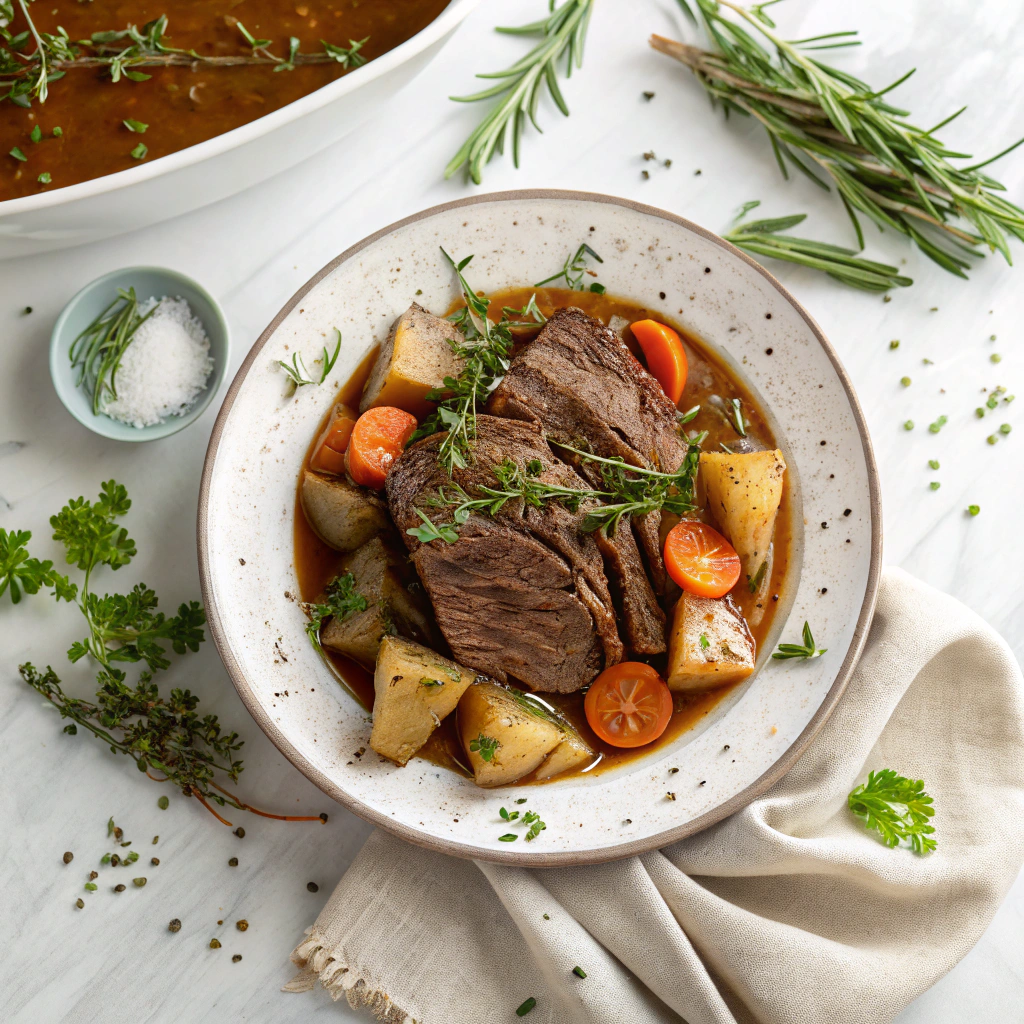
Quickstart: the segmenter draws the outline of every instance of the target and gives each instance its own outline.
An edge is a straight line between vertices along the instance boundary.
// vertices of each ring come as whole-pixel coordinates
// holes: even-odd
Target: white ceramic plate
[[[215,426],[203,474],[198,524],[200,570],[210,629],[231,678],[251,714],[281,751],[322,790],[360,816],[410,841],[455,855],[539,866],[603,861],[654,848],[693,833],[744,806],[788,770],[835,705],[860,653],[873,609],[881,560],[881,518],[877,474],[864,421],[846,375],[815,322],[763,268],[716,236],[674,215],[621,199],[574,192],[524,191],[486,195],[428,210],[368,237],[331,262],[294,296],[257,341],[232,384]],[[398,769],[368,749],[369,717],[340,687],[305,637],[292,556],[296,479],[310,438],[341,385],[414,296],[429,309],[444,310],[458,293],[439,246],[460,257],[473,253],[472,284],[491,292],[552,274],[584,238],[605,258],[599,275],[612,293],[672,316],[722,356],[767,408],[789,466],[795,554],[770,642],[759,655],[759,671],[706,719],[703,728],[614,771],[519,790],[548,825],[534,842],[498,843],[505,828],[497,813],[511,791],[487,790],[418,758]],[[278,361],[299,350],[309,364],[338,326],[345,342],[329,383],[288,396]],[[797,642],[805,618],[828,655],[812,661],[774,661],[767,657],[780,635]]]

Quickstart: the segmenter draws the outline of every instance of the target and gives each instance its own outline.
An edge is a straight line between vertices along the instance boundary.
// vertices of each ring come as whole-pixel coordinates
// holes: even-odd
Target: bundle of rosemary
[[[840,31],[793,41],[781,38],[765,9],[779,0],[744,8],[727,0],[679,0],[680,6],[695,25],[702,24],[715,49],[707,50],[654,35],[650,46],[687,65],[723,112],[753,117],[765,128],[784,178],[792,167],[823,189],[837,191],[849,215],[860,247],[865,243],[858,213],[906,236],[942,268],[962,278],[983,249],[998,250],[1011,263],[1008,237],[1024,238],[1024,211],[999,194],[1006,189],[981,169],[1013,150],[1024,138],[989,159],[959,167],[950,162],[971,157],[944,146],[935,133],[962,113],[965,107],[926,130],[909,122],[910,113],[889,103],[885,97],[914,73],[908,72],[883,89],[875,89],[854,76],[820,61],[813,52],[859,45],[854,31]],[[769,254],[787,260],[783,246]],[[769,44],[763,45],[748,26]]]

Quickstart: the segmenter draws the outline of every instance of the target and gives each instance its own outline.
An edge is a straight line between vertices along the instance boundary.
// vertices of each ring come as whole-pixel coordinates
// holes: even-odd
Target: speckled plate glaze
[[[204,467],[198,521],[200,571],[211,632],[240,698],[269,738],[316,785],[351,811],[409,841],[453,855],[539,867],[598,862],[650,850],[694,833],[745,806],[788,770],[839,700],[861,650],[872,614],[881,563],[881,516],[877,473],[863,416],[838,358],[812,319],[765,269],[712,233],[667,212],[620,199],[576,192],[520,191],[481,196],[431,209],[382,230],[342,253],[293,296],[255,344],[231,386],[215,427]],[[795,553],[770,643],[760,653],[758,671],[692,731],[672,744],[613,771],[519,790],[548,825],[534,842],[499,843],[507,830],[497,814],[511,790],[482,790],[464,778],[418,759],[399,769],[368,750],[369,717],[340,687],[306,640],[293,559],[293,524],[297,475],[311,437],[338,389],[414,296],[427,308],[442,311],[456,296],[455,282],[438,248],[463,256],[473,253],[472,282],[487,292],[523,284],[553,271],[584,238],[604,256],[600,277],[612,293],[671,315],[710,346],[745,380],[770,415],[789,467]],[[277,361],[300,351],[309,365],[337,326],[344,336],[341,355],[327,383],[289,395]],[[807,618],[827,656],[808,662],[771,660],[768,654],[780,636],[796,641]]]

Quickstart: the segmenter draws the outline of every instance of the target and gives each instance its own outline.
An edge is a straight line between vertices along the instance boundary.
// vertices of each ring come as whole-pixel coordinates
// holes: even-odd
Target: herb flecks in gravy
[[[0,101],[0,154],[18,151],[25,159],[1,156],[0,200],[34,194],[44,188],[59,188],[136,166],[140,157],[132,157],[140,141],[124,122],[146,123],[144,160],[156,159],[246,124],[332,82],[347,69],[333,61],[276,72],[277,65],[215,67],[199,65],[144,68],[149,79],[112,81],[109,67],[75,68],[49,85],[45,103],[34,101],[29,109],[8,100]],[[291,51],[290,37],[298,38],[301,53],[324,53],[323,41],[339,47],[367,39],[357,54],[369,62],[421,31],[443,11],[448,0],[381,0],[357,4],[349,0],[302,0],[284,5],[266,0],[121,0],[56,0],[30,5],[31,16],[38,32],[56,34],[62,26],[71,41],[88,39],[96,32],[121,32],[131,24],[140,27],[167,15],[166,45],[208,57],[251,57],[255,51],[239,29],[239,20],[256,41],[270,40],[266,49],[285,59]],[[7,31],[15,38],[28,29],[18,8]],[[32,54],[36,47],[30,35],[17,52]]]
[[[624,324],[652,318],[675,327],[681,336],[689,366],[688,381],[679,402],[680,428],[688,436],[704,434],[704,452],[733,450],[741,440],[753,451],[756,444],[770,451],[777,446],[767,421],[751,394],[699,342],[680,329],[661,310],[649,310],[605,294],[549,288],[523,288],[490,296],[489,316],[497,323],[504,308],[524,309],[534,296],[537,306],[546,318],[561,307],[575,306],[616,331]],[[595,754],[578,763],[568,759],[569,773],[585,770],[603,771],[669,743],[700,722],[736,686],[736,682],[716,688],[673,692],[673,714],[667,730],[653,743],[632,750],[603,743],[590,728],[584,710],[584,690],[572,693],[543,692],[538,703],[574,726],[580,738]],[[737,613],[747,620],[752,639],[760,651],[770,630],[778,593],[787,572],[790,544],[788,479],[783,482],[782,500],[774,534],[774,558],[769,568],[758,568],[750,579],[741,578],[730,595]],[[295,555],[302,599],[314,603],[328,584],[343,571],[344,556],[324,545],[310,529],[297,499],[295,525]],[[445,717],[416,755],[464,774],[480,774],[473,760],[480,755],[466,746],[479,735],[463,736],[467,723],[458,724],[461,710]],[[325,652],[346,687],[368,711],[373,707],[374,681],[371,672],[333,651]],[[338,395],[338,402],[356,408],[377,356],[374,350]],[[539,731],[546,728],[545,713],[532,698],[519,708]],[[709,658],[725,643],[711,625],[698,628],[701,652],[710,634],[716,642]],[[666,653],[645,658],[664,677],[668,661]],[[694,502],[703,510],[706,500],[702,474],[698,474]],[[416,686],[417,699],[427,700],[445,687]],[[537,770],[525,776],[526,783],[544,779],[551,754]],[[629,349],[641,362],[644,356],[628,330],[623,333]],[[673,629],[671,604],[666,599],[667,633]],[[664,515],[662,540],[676,517]],[[515,355],[532,341],[517,339]],[[739,414],[745,436],[737,429]],[[486,728],[480,734],[496,739]],[[694,514],[703,519],[708,513],[701,511]]]

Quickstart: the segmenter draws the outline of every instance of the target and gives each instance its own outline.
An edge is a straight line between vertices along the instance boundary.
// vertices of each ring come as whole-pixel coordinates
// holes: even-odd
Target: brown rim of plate
[[[320,270],[290,298],[253,345],[229,387],[213,429],[203,467],[197,518],[197,543],[201,589],[211,635],[226,670],[247,710],[278,750],[313,783],[332,799],[368,822],[420,847],[462,858],[533,867],[556,867],[607,862],[657,849],[696,834],[747,806],[787,773],[825,723],[844,691],[865,644],[876,601],[882,563],[882,521],[879,477],[867,426],[853,387],[832,346],[809,313],[763,266],[722,238],[684,218],[652,206],[604,194],[558,189],[525,189],[491,193],[440,204],[386,226],[350,247]],[[247,374],[265,344],[299,301],[327,275],[371,244],[402,227],[447,211],[487,203],[549,199],[601,203],[620,206],[677,224],[713,242],[760,273],[801,316],[829,358],[843,386],[857,424],[867,468],[871,522],[871,556],[866,591],[850,646],[833,682],[820,707],[791,746],[758,779],[721,805],[683,824],[648,837],[598,849],[577,852],[525,853],[484,848],[426,835],[368,807],[353,798],[299,754],[256,699],[228,646],[210,583],[207,520],[210,481],[219,443],[235,398]]]

